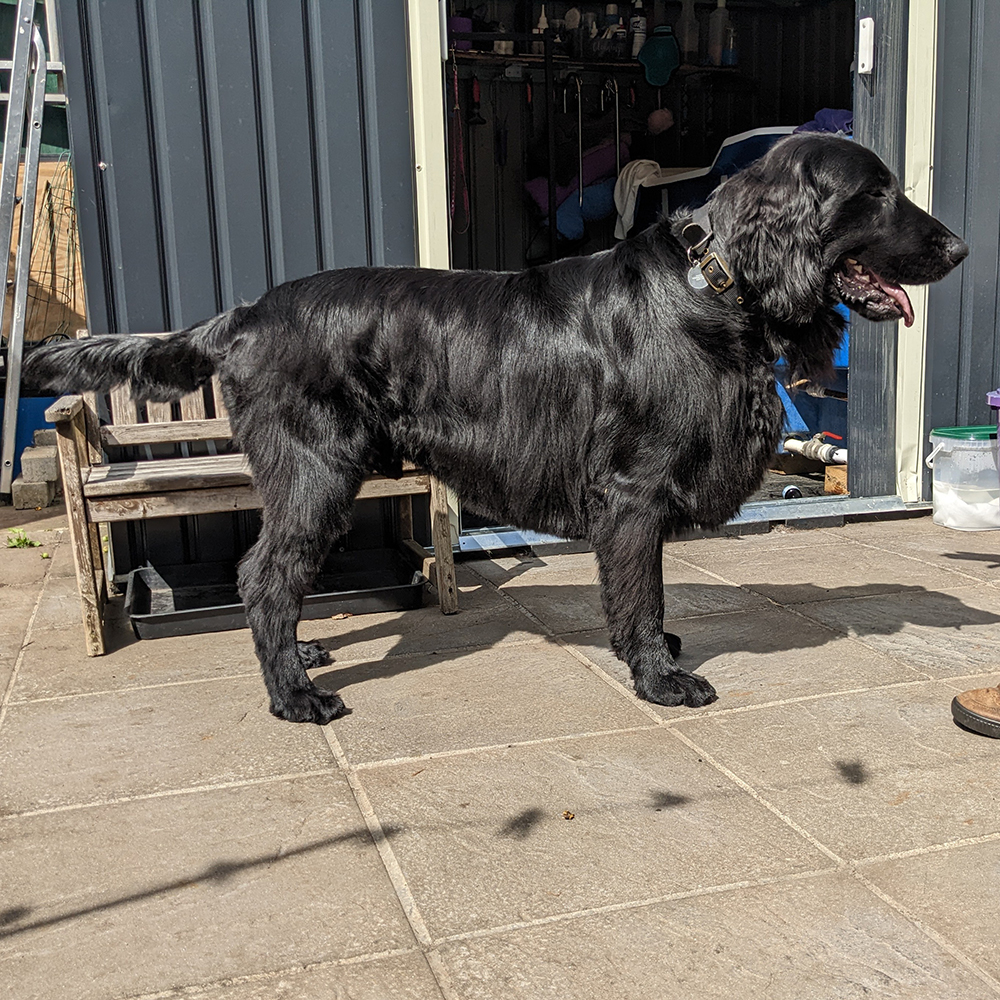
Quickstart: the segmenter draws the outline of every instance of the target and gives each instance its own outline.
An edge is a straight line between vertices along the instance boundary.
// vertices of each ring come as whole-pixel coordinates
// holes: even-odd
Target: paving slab
[[[14,696],[16,701],[127,689],[145,686],[242,675],[259,677],[259,668],[249,630],[145,640],[136,639],[127,620],[111,611],[106,621],[105,632],[109,652],[99,657],[86,656],[82,624],[76,623],[57,628],[36,628],[26,649]],[[79,602],[77,598],[73,618],[79,618]],[[263,683],[258,679],[259,690],[263,692]],[[67,605],[73,599],[66,595]]]
[[[182,788],[329,768],[335,765],[319,726],[288,724],[269,715],[266,694],[259,678],[249,677],[11,704],[0,733],[0,815],[77,803],[87,803]]]
[[[857,859],[917,849],[1000,831],[1000,802],[995,793],[1000,784],[1000,755],[996,741],[971,735],[955,725],[949,712],[954,688],[942,683],[930,681],[683,722],[683,731],[696,745],[745,780],[765,798],[844,859]]]
[[[863,867],[862,874],[968,956],[1000,983],[1000,950],[997,946],[997,894],[1000,883],[1000,840],[992,840]]]
[[[0,586],[0,636],[9,636],[11,641],[20,639],[23,635],[40,596],[41,586],[29,584],[22,586]]]
[[[507,593],[557,633],[595,629],[605,624],[598,579],[596,557],[589,552],[532,559],[474,562],[470,567]],[[684,565],[669,556],[669,545],[663,559],[665,619],[669,620],[697,615],[767,607],[769,602],[757,595],[719,582],[701,571]]]
[[[442,995],[422,953],[412,952],[406,954],[374,959],[346,960],[342,963],[301,970],[294,968],[276,976],[264,975],[177,993],[177,998],[192,997],[202,1000],[398,1000],[441,1000]]]
[[[827,867],[830,860],[663,729],[644,731],[447,757],[360,772],[365,789],[382,821],[406,829],[392,842],[396,857],[433,936],[444,936],[595,907],[652,898],[696,888]]]
[[[749,542],[739,548],[729,547],[705,548],[686,557],[701,568],[783,605],[889,594],[907,590],[918,576],[922,589],[933,590],[961,586],[970,583],[967,576],[945,568],[918,562],[897,554],[850,543],[818,546],[812,543],[809,532],[788,536],[790,544],[769,546],[765,551]]]
[[[2,607],[4,591],[9,587],[18,587],[28,585],[40,585],[44,576],[51,566],[51,558],[55,549],[59,546],[62,536],[59,531],[42,531],[27,529],[27,536],[31,540],[40,542],[38,546],[25,548],[7,548],[8,533],[0,528],[0,607]],[[50,559],[41,558],[43,552],[49,553]]]
[[[649,725],[647,716],[561,647],[541,640],[526,644],[418,657],[396,657],[314,673],[318,686],[339,692],[353,713],[334,723],[334,731],[352,763],[384,759]]]
[[[858,1000],[869,997],[896,1000],[994,1000],[996,993],[957,959],[922,935],[910,922],[844,873],[668,902],[654,906],[596,915],[447,944],[441,951],[464,1000],[560,1000],[577,997],[592,1000],[731,1000]]]
[[[796,606],[800,613],[854,637],[872,649],[897,659],[936,678],[996,671],[1000,665],[1000,590],[978,584],[959,588],[938,590],[912,585],[893,594],[845,601],[826,601]]]
[[[8,1000],[94,1000],[176,988],[371,953],[414,948],[414,940],[344,778],[335,775],[145,800],[0,821],[0,867],[4,886],[0,933],[0,977]]]
[[[702,617],[673,622],[669,627],[682,638],[683,648],[678,663],[685,669],[707,677],[719,693],[719,700],[698,710],[696,714],[708,714],[778,701],[926,678],[926,673],[873,650],[849,638],[787,610],[771,606],[761,611]],[[627,688],[632,689],[630,670],[611,650],[606,630],[571,634],[562,636]],[[688,718],[694,713],[689,708],[648,705],[665,719]]]
[[[848,540],[904,555],[987,582],[1000,582],[1000,531],[961,531],[934,524],[930,516],[904,520],[879,522],[873,521],[847,525],[842,529],[844,537]]]

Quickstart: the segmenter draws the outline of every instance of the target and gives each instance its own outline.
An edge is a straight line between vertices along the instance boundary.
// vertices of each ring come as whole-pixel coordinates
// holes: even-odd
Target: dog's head
[[[926,284],[943,278],[969,254],[965,242],[905,197],[896,178],[876,154],[851,140],[814,134],[797,134],[779,142],[767,154],[718,190],[710,208],[743,283],[757,295],[764,315],[780,323],[805,324],[838,300],[864,317],[877,321],[903,319],[908,326],[913,322],[912,305],[902,285]]]

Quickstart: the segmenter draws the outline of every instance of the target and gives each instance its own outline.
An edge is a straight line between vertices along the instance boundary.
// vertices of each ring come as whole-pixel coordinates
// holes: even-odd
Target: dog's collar
[[[719,250],[709,250],[715,235],[712,230],[708,208],[703,206],[693,211],[692,220],[681,229],[681,238],[686,248],[688,259],[691,265],[687,273],[687,283],[697,293],[715,297],[725,296],[730,293],[738,305],[745,306],[746,297],[736,280],[730,267]]]

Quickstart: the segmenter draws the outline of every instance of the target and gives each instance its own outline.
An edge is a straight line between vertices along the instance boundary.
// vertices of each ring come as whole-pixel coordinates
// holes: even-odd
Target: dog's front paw
[[[683,705],[693,708],[701,707],[717,700],[717,694],[713,686],[704,678],[697,675],[679,671],[666,674],[657,674],[650,678],[646,678],[636,683],[636,693],[642,699],[665,706]]]
[[[325,725],[345,712],[345,705],[339,695],[321,691],[314,686],[305,687],[294,689],[284,692],[281,697],[272,699],[270,710],[276,717],[292,722],[301,723],[308,722]]]
[[[297,648],[300,660],[304,669],[308,670],[328,665],[334,660],[331,654],[317,642],[297,641]]]

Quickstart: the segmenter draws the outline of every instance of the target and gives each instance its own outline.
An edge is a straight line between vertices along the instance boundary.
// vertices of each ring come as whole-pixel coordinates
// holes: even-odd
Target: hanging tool
[[[620,109],[618,84],[614,77],[608,77],[604,82],[601,92],[601,111],[605,111],[605,101],[613,99],[615,111],[615,140],[616,162],[616,178],[621,172],[620,133]]]
[[[493,80],[491,87],[491,99],[494,127],[494,157],[496,166],[500,168],[506,167],[507,161],[509,126],[508,128],[508,115],[506,109],[501,114],[497,81]]]
[[[577,114],[578,163],[578,202],[581,208],[583,204],[583,141],[582,118],[582,84],[579,75],[571,72],[565,79],[564,100],[564,111],[566,111],[566,92],[571,82],[575,87],[575,91]],[[550,170],[554,170],[555,165],[550,163]]]
[[[481,100],[481,91],[478,77],[472,76],[472,108],[468,120],[468,126],[476,126],[486,124],[486,119],[482,116],[480,108]]]
[[[455,231],[460,235],[468,231],[471,221],[469,191],[466,174],[462,116],[460,106],[458,68],[453,49],[452,54],[453,64],[453,105],[451,113],[451,126],[449,130],[450,160],[449,166],[450,190],[450,219],[454,228],[457,196],[460,185],[465,219],[463,227]]]

